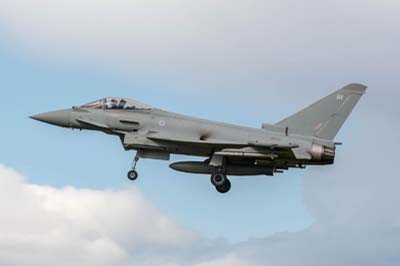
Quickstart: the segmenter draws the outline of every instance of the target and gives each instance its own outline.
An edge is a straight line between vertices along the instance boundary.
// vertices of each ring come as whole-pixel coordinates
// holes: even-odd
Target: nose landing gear
[[[134,181],[138,178],[138,172],[136,171],[136,167],[138,160],[139,162],[140,157],[137,155],[136,155],[133,162],[132,163],[132,170],[128,172],[127,176],[129,180]]]

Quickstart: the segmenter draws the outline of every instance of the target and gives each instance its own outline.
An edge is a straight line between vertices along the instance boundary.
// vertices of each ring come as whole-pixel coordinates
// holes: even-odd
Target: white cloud
[[[124,191],[77,190],[73,188],[57,189],[26,184],[16,173],[1,166],[0,173],[0,265],[44,265],[48,264],[83,265],[253,265],[398,265],[400,260],[400,217],[397,207],[400,203],[397,155],[399,149],[398,134],[399,64],[400,27],[399,6],[396,1],[270,1],[169,1],[153,0],[139,1],[117,0],[113,1],[77,0],[0,0],[0,26],[8,32],[9,42],[37,56],[112,69],[126,73],[134,78],[147,77],[162,81],[169,79],[210,89],[214,93],[219,93],[215,88],[239,89],[249,102],[258,100],[266,104],[287,102],[287,92],[299,106],[290,106],[295,111],[303,105],[300,101],[309,102],[309,98],[300,98],[321,88],[331,89],[346,82],[364,82],[371,87],[361,104],[368,112],[355,112],[350,123],[361,124],[343,136],[346,145],[338,150],[338,161],[335,167],[308,169],[304,184],[305,203],[316,218],[316,224],[302,232],[281,234],[233,245],[206,240],[180,227],[149,205],[135,189]],[[273,90],[286,89],[278,94],[285,99],[280,99]]]
[[[132,188],[122,191],[100,191],[69,188],[62,189],[26,184],[19,174],[7,168],[0,166],[0,243],[0,265],[118,265],[138,254],[142,255],[143,251],[177,249],[189,246],[195,241],[201,241],[196,234],[180,227],[145,201],[142,196],[136,189]],[[146,262],[152,262],[150,257]]]
[[[263,266],[267,264],[283,266],[356,265],[370,266],[375,265],[393,266],[400,263],[400,215],[397,208],[400,204],[398,169],[396,161],[399,145],[396,141],[400,127],[392,119],[389,123],[378,114],[362,121],[359,114],[353,116],[359,125],[344,147],[338,149],[338,162],[332,167],[307,169],[304,184],[305,203],[315,217],[316,224],[298,233],[280,233],[271,237],[254,239],[241,243],[233,244],[205,239],[181,227],[161,214],[144,200],[140,193],[133,188],[122,191],[101,191],[70,188],[60,189],[27,184],[18,173],[4,167],[0,167],[0,259],[0,265],[93,265],[196,266]],[[376,141],[381,139],[384,131],[384,141]]]
[[[240,266],[244,265],[249,266],[256,265],[248,260],[244,260],[238,257],[236,254],[229,253],[227,254],[221,258],[199,263],[194,266]]]
[[[326,265],[386,265],[390,266],[400,264],[400,213],[396,210],[400,203],[400,195],[398,191],[400,184],[398,172],[397,154],[400,146],[397,140],[400,128],[396,118],[383,120],[381,114],[374,114],[363,120],[361,115],[353,115],[352,119],[357,121],[358,127],[352,130],[353,136],[346,136],[345,146],[338,148],[338,159],[335,166],[322,168],[310,167],[305,175],[304,186],[304,195],[306,205],[316,219],[316,223],[309,228],[297,233],[283,233],[267,238],[249,241],[236,246],[234,253],[241,259],[250,259],[260,265],[266,262],[272,265],[288,266],[293,265],[305,265],[309,266]]]
[[[135,79],[150,78],[164,83],[173,80],[175,86],[202,88],[218,94],[215,89],[245,89],[246,94],[252,93],[256,95],[267,91],[292,88],[290,92],[297,91],[301,82],[303,91],[319,88],[333,88],[348,82],[372,82],[371,75],[382,80],[399,67],[399,52],[397,48],[400,41],[398,31],[400,25],[399,6],[390,1],[361,0],[347,1],[298,1],[290,0],[278,1],[221,1],[145,0],[117,0],[113,1],[97,0],[0,0],[0,26],[9,33],[8,39],[13,47],[21,47],[37,56],[75,63],[81,63],[122,72]]]

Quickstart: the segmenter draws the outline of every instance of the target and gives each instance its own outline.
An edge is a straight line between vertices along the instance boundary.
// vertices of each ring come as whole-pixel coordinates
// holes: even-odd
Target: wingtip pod
[[[368,87],[366,85],[359,83],[354,83],[350,84],[344,87],[343,89],[348,91],[355,92],[360,94],[364,94],[366,91]]]

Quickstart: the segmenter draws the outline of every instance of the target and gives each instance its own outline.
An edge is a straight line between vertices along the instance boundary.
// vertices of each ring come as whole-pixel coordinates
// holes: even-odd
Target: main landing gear
[[[217,191],[221,193],[226,193],[230,191],[231,187],[231,183],[230,181],[225,174],[221,172],[216,172],[218,173],[214,173],[211,177],[211,183],[215,186]]]
[[[211,182],[215,187],[218,192],[222,193],[226,193],[230,191],[231,187],[231,183],[229,179],[227,178],[226,174],[227,162],[225,157],[224,156],[213,154],[215,155],[212,155],[209,161],[209,165],[214,168],[214,171],[211,177]]]
[[[136,167],[138,160],[139,162],[140,157],[137,155],[136,155],[133,162],[132,163],[132,170],[128,172],[127,176],[129,180],[134,181],[138,178],[138,172],[136,171]]]

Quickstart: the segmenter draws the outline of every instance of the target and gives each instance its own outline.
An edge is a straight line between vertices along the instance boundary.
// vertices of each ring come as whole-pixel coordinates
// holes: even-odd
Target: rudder
[[[322,99],[308,107],[289,117],[276,124],[278,127],[288,128],[301,135],[314,136],[321,138],[333,140],[356,105],[368,87],[361,84],[350,84]]]

